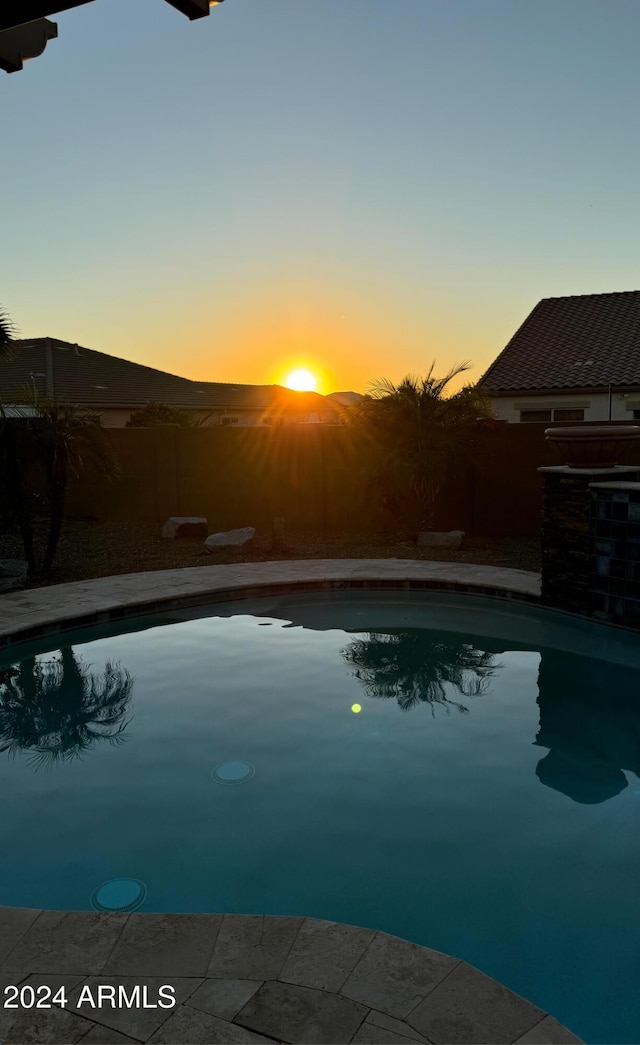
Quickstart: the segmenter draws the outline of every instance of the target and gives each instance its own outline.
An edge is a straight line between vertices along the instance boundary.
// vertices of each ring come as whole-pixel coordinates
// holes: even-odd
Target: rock
[[[419,546],[436,547],[457,550],[461,547],[463,539],[465,535],[464,531],[455,530],[447,532],[433,532],[425,531],[418,533],[418,537],[417,542]]]
[[[170,517],[165,523],[162,528],[161,534],[163,538],[177,538],[200,539],[207,536],[208,532],[208,520],[204,517]]]
[[[207,537],[204,543],[204,547],[210,552],[214,551],[217,547],[236,546],[242,545],[255,538],[256,530],[252,527],[246,527],[223,532],[215,533]]]
[[[26,581],[28,570],[28,565],[25,560],[13,559],[7,559],[5,560],[0,560],[0,592],[4,592],[9,591],[23,587]]]

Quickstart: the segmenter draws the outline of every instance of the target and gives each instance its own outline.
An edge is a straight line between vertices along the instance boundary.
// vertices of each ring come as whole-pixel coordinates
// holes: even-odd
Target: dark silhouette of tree
[[[115,745],[121,743],[130,720],[125,718],[134,682],[128,672],[115,663],[107,662],[101,674],[91,672],[68,645],[60,649],[60,657],[46,661],[38,661],[33,657],[25,659],[21,664],[0,669],[0,751],[14,755],[22,751],[30,752],[32,764],[40,765],[72,760],[79,757],[101,740]]]
[[[9,360],[13,357],[18,346],[15,327],[9,315],[0,307],[0,362],[4,362]]]
[[[63,526],[67,493],[70,481],[88,472],[99,473],[107,480],[116,478],[119,472],[111,444],[97,414],[82,411],[47,397],[35,397],[30,389],[20,390],[20,399],[27,409],[24,416],[0,418],[0,475],[7,492],[7,499],[20,528],[30,575],[37,572],[34,548],[32,523],[29,511],[29,478],[32,471],[39,469],[44,476],[49,512],[49,525],[41,572],[48,575],[53,564]]]
[[[371,463],[369,478],[385,506],[390,508],[398,518],[415,521],[422,530],[432,528],[438,494],[445,479],[465,463],[466,453],[476,438],[480,428],[494,417],[490,401],[481,388],[468,384],[453,395],[445,396],[447,385],[470,366],[467,361],[455,366],[442,378],[433,377],[434,361],[425,377],[408,375],[397,385],[386,379],[375,382],[363,400],[355,406],[347,422],[360,430],[365,441],[366,454]]]
[[[13,321],[7,312],[0,305],[0,365],[11,360],[19,349],[20,343],[17,337],[17,332]],[[0,398],[0,418],[5,417],[5,411]]]
[[[31,433],[26,429],[22,419],[6,416],[0,403],[0,484],[4,497],[3,509],[7,511],[9,519],[17,524],[20,532],[29,574],[36,573],[36,560],[34,544],[34,533],[27,477],[33,458],[33,448],[31,444]]]
[[[453,638],[449,634],[414,629],[398,632],[372,632],[367,639],[357,639],[342,651],[343,658],[357,669],[352,673],[363,685],[368,695],[375,698],[395,698],[401,709],[406,711],[421,703],[434,704],[455,708],[462,713],[468,713],[469,707],[446,696],[445,684],[451,684],[465,697],[475,697],[485,693],[490,678],[500,666],[493,663],[493,655],[475,648],[472,644]]]

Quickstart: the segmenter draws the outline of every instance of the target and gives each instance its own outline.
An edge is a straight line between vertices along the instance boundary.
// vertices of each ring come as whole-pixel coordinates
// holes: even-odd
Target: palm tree
[[[16,347],[16,333],[14,325],[8,314],[0,307],[0,362],[5,362],[12,358],[15,352]]]
[[[100,472],[108,479],[116,478],[118,469],[111,445],[98,415],[82,411],[47,397],[35,398],[29,389],[21,390],[20,399],[34,415],[0,420],[0,471],[4,472],[12,504],[20,525],[30,574],[36,571],[32,534],[27,510],[25,490],[29,467],[41,466],[46,482],[50,512],[48,534],[41,572],[50,573],[62,530],[69,481],[89,470]]]
[[[450,397],[443,394],[451,381],[471,366],[467,361],[455,366],[441,379],[434,376],[435,360],[424,378],[407,374],[397,386],[387,379],[374,382],[367,395],[355,408],[349,420],[366,438],[374,464],[370,477],[387,505],[398,504],[400,513],[413,518],[417,507],[420,529],[432,528],[437,497],[443,482],[461,466],[478,432],[479,423],[494,418],[491,403],[479,387],[469,384]]]
[[[0,403],[0,485],[4,492],[6,506],[10,517],[17,522],[22,540],[29,575],[36,573],[36,565],[33,528],[27,486],[27,476],[34,457],[32,433],[26,420],[13,417],[7,418]]]
[[[135,681],[119,664],[107,662],[103,674],[93,674],[82,662],[69,645],[60,649],[60,657],[43,662],[32,657],[26,659],[19,665],[0,670],[0,751],[15,755],[21,751],[30,751],[32,763],[39,765],[71,760],[77,758],[103,740],[111,744],[122,744],[129,721],[124,718]]]
[[[84,412],[50,398],[42,398],[37,401],[36,407],[38,415],[36,428],[39,456],[43,464],[49,491],[50,509],[49,530],[42,568],[42,573],[47,574],[51,569],[62,530],[67,492],[70,480],[79,477],[87,471],[99,472],[107,479],[114,479],[119,472],[112,448],[105,431],[101,426],[100,415]]]
[[[462,713],[468,712],[467,705],[448,699],[444,684],[451,684],[465,697],[482,695],[498,666],[494,665],[492,654],[477,649],[471,644],[442,633],[413,629],[400,632],[372,632],[367,639],[357,639],[341,652],[344,659],[357,668],[353,675],[361,681],[368,695],[377,698],[395,698],[402,710],[408,710],[420,703],[437,704],[456,707]]]
[[[11,360],[15,354],[19,346],[19,342],[16,337],[16,329],[12,320],[0,305],[0,364]],[[0,419],[5,416],[4,408],[0,398]]]

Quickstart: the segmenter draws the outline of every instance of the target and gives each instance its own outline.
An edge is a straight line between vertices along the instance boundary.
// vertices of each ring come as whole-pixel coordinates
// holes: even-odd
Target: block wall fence
[[[110,483],[96,475],[87,475],[72,484],[67,506],[70,515],[133,523],[160,524],[172,515],[205,515],[212,531],[242,526],[270,527],[273,517],[284,516],[287,530],[331,534],[392,531],[398,527],[394,519],[378,505],[376,492],[367,485],[365,453],[361,439],[354,430],[341,426],[304,425],[280,428],[222,428],[185,429],[173,427],[107,429],[121,469],[120,479]],[[441,491],[434,529],[462,529],[471,537],[535,537],[540,536],[543,482],[538,467],[562,463],[544,439],[545,424],[498,424],[479,433],[476,445]]]

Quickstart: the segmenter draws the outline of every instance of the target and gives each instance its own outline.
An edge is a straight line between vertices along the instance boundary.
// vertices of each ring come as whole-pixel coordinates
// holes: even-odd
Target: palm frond
[[[13,757],[25,751],[36,768],[79,758],[102,740],[115,745],[125,742],[125,733],[131,719],[125,718],[134,683],[129,673],[116,663],[107,662],[103,673],[95,673],[77,657],[71,647],[63,647],[60,656],[46,661],[30,658],[18,667],[5,670],[0,677],[0,749]]]
[[[377,698],[394,698],[403,712],[423,703],[442,706],[446,712],[453,707],[463,714],[470,709],[447,695],[446,686],[450,686],[466,697],[483,696],[498,666],[494,664],[492,655],[475,648],[472,644],[456,640],[439,632],[427,633],[418,629],[399,632],[370,633],[367,638],[356,639],[342,651],[343,658],[356,669],[352,673],[361,683],[369,696]]]
[[[453,395],[445,394],[450,383],[472,365],[466,359],[450,368],[442,377],[435,377],[435,360],[424,377],[408,373],[396,384],[388,378],[379,379],[371,385],[366,396],[350,416],[349,423],[358,429],[363,442],[364,456],[368,463],[370,486],[384,496],[385,503],[401,504],[406,515],[414,518],[414,505],[420,513],[419,525],[427,529],[434,515],[437,496],[447,477],[463,466],[469,449],[476,438],[478,422],[494,416],[492,406],[482,390],[468,384]]]
[[[19,346],[19,342],[17,336],[17,330],[13,321],[7,312],[0,305],[0,362],[7,362],[14,356]]]

